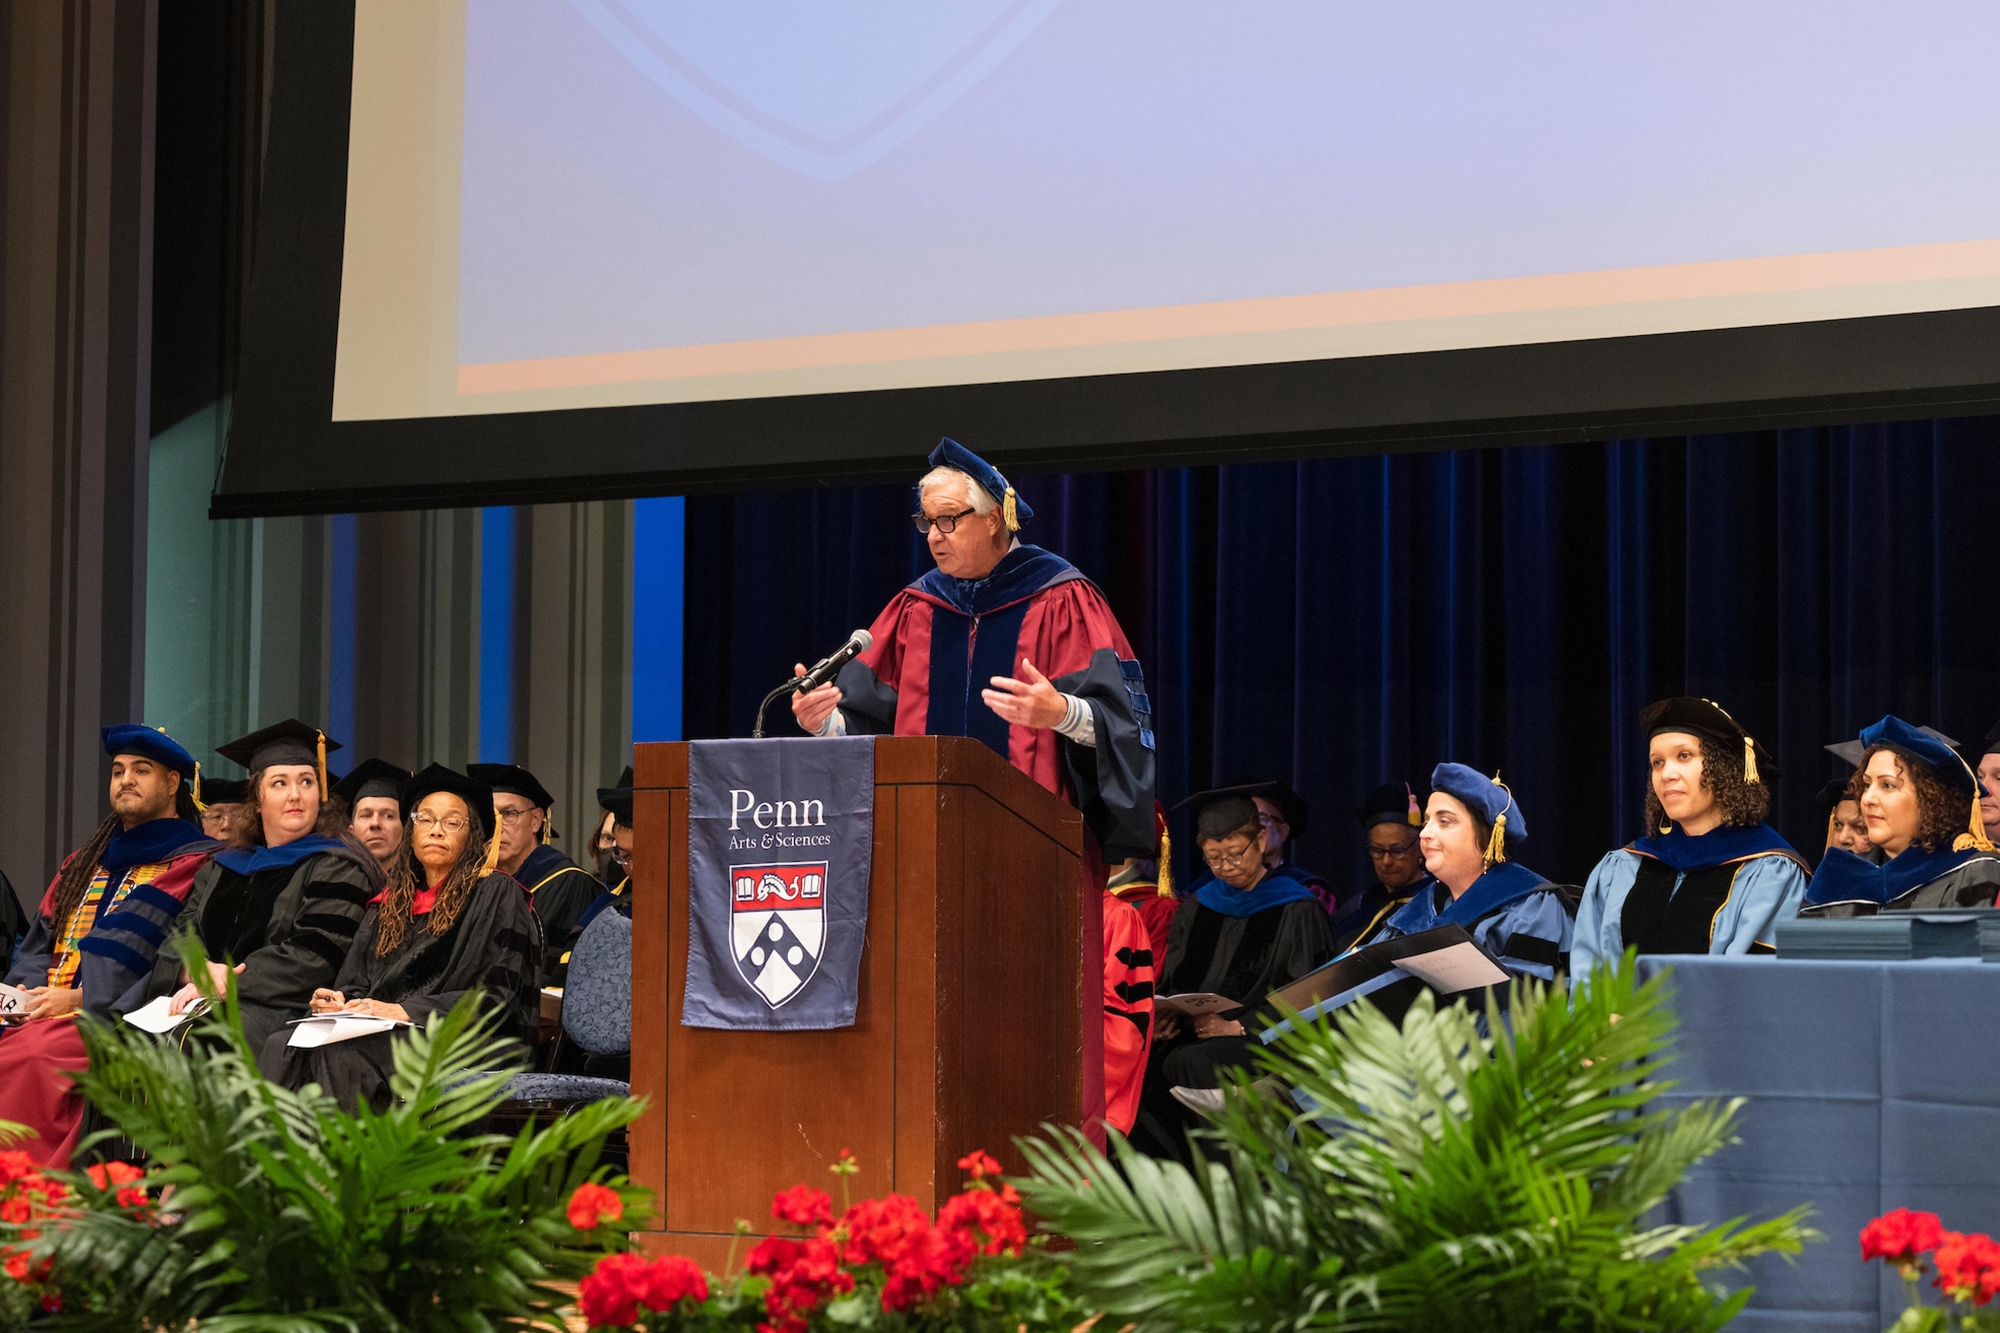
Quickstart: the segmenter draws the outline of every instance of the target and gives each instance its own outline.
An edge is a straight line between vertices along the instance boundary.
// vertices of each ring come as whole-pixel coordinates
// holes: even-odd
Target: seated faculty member
[[[1866,822],[1861,816],[1858,803],[1848,790],[1854,775],[1850,773],[1830,780],[1818,793],[1819,804],[1827,811],[1827,828],[1823,850],[1837,847],[1847,851],[1859,853],[1867,850]]]
[[[311,996],[312,1014],[353,1014],[419,1024],[448,1011],[475,988],[499,1021],[498,1034],[520,1044],[522,1055],[533,1041],[539,1002],[534,974],[538,928],[527,896],[515,879],[496,870],[495,811],[490,788],[434,763],[401,785],[400,800],[412,810],[409,839],[384,890],[373,899],[336,978]],[[290,1031],[275,1032],[262,1047],[261,1066],[269,1078],[295,1088],[314,1081],[344,1108],[387,1106],[399,1031],[392,1030],[314,1048],[289,1048]]]
[[[249,769],[248,795],[228,845],[199,870],[176,927],[197,939],[206,955],[210,986],[220,992],[235,971],[245,1033],[255,1051],[291,1019],[303,1016],[313,991],[329,984],[343,962],[367,904],[383,882],[379,864],[347,835],[347,811],[324,784],[324,754],[341,746],[313,727],[290,718],[217,748],[218,752]],[[162,950],[140,1000],[169,995],[171,1011],[180,1013],[202,996],[172,948]]]
[[[1384,939],[1454,923],[1464,927],[1510,974],[1547,981],[1567,968],[1575,927],[1567,901],[1545,878],[1507,858],[1527,837],[1523,811],[1497,775],[1492,779],[1465,765],[1447,762],[1434,769],[1420,841],[1427,871],[1436,882],[1390,916],[1370,939]]]
[[[2000,857],[1983,829],[1980,780],[1943,738],[1891,715],[1862,730],[1863,761],[1850,786],[1867,827],[1868,849],[1860,854],[1832,848],[1825,853],[1811,883],[1802,915],[1827,916],[1871,915],[1885,907],[1919,909],[1992,906],[2000,889]]]
[[[1343,953],[1374,934],[1383,922],[1416,894],[1434,883],[1426,869],[1419,837],[1425,818],[1410,782],[1398,780],[1385,783],[1373,790],[1356,812],[1363,829],[1374,880],[1357,893],[1345,898],[1335,919],[1336,953]]]
[[[1975,771],[1984,789],[1981,799],[1981,818],[1988,841],[2000,841],[2000,723],[1996,723],[1987,735],[1984,749],[1975,766]]]
[[[369,758],[358,765],[333,786],[333,792],[348,806],[351,834],[376,860],[385,876],[392,874],[404,842],[405,818],[398,795],[400,784],[411,776],[410,771],[379,758]]]
[[[24,1016],[0,1031],[0,1119],[26,1125],[31,1134],[17,1145],[40,1163],[66,1167],[77,1140],[84,1108],[67,1075],[88,1067],[75,1019],[80,1012],[102,1017],[149,973],[159,942],[180,911],[200,864],[219,844],[202,834],[192,793],[198,769],[191,755],[163,732],[136,723],[105,728],[100,736],[111,763],[109,793],[112,812],[84,846],[66,858],[44,896],[5,981],[34,997]]]
[[[1161,995],[1212,993],[1252,1006],[1332,958],[1332,921],[1305,884],[1267,871],[1262,859],[1263,827],[1251,791],[1234,788],[1199,793],[1181,804],[1195,807],[1195,843],[1213,877],[1177,908],[1169,934],[1155,992]],[[1173,1013],[1156,1009],[1154,1038],[1133,1141],[1150,1154],[1185,1160],[1189,1114],[1171,1095],[1170,1088],[1189,1079],[1171,1077],[1166,1069],[1179,1049],[1208,1039],[1241,1037],[1243,1023],[1211,1013],[1185,1023]]]
[[[1763,820],[1769,809],[1768,780],[1777,775],[1771,757],[1721,706],[1702,698],[1678,697],[1655,702],[1640,713],[1638,728],[1647,741],[1650,778],[1645,805],[1647,835],[1605,856],[1589,876],[1577,913],[1572,961],[1574,981],[1586,977],[1598,963],[1617,960],[1628,946],[1643,954],[1774,954],[1776,922],[1796,916],[1809,880],[1805,861]]]
[[[562,986],[566,967],[555,945],[575,937],[582,917],[604,887],[599,879],[552,845],[555,835],[551,815],[554,798],[531,772],[517,765],[469,764],[466,775],[490,787],[500,821],[498,869],[514,878],[527,892],[550,953],[540,966],[540,985]]]
[[[205,835],[219,842],[226,842],[245,797],[247,786],[246,781],[209,777],[204,777],[202,784],[202,800],[199,817]]]

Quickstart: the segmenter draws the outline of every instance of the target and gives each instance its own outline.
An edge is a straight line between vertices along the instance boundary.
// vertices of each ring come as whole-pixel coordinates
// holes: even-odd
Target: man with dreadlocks
[[[188,752],[161,731],[139,725],[119,725],[102,730],[103,749],[111,757],[110,814],[83,847],[68,857],[46,893],[6,982],[29,992],[35,1001],[0,1040],[0,1119],[26,1123],[34,1135],[19,1146],[44,1164],[66,1166],[77,1139],[84,1108],[67,1075],[88,1065],[75,1020],[77,1012],[107,1015],[115,1002],[144,982],[167,928],[179,913],[198,868],[219,844],[205,838],[198,821],[198,767]]]
[[[528,896],[513,878],[496,870],[496,822],[491,788],[435,763],[401,785],[400,804],[411,811],[411,833],[386,888],[372,900],[334,984],[313,992],[312,1014],[352,1014],[419,1024],[450,1009],[476,988],[500,1020],[499,1035],[531,1046],[540,1004],[534,964],[539,955],[538,927]],[[391,1031],[315,1047],[290,1047],[288,1031],[266,1038],[259,1061],[268,1078],[295,1088],[314,1081],[346,1109],[365,1102],[379,1109],[388,1103],[394,1059]]]

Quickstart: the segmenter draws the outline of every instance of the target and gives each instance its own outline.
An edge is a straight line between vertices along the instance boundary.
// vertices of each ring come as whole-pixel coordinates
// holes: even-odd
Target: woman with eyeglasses
[[[1617,961],[1628,947],[1649,954],[1774,954],[1776,923],[1797,915],[1809,878],[1806,862],[1764,820],[1769,804],[1768,780],[1777,775],[1770,756],[1728,712],[1706,698],[1676,697],[1652,703],[1639,715],[1639,729],[1648,746],[1649,781],[1645,803],[1646,835],[1606,855],[1591,873],[1578,909],[1572,980],[1579,983],[1600,963]]]
[[[336,978],[310,996],[313,1015],[353,1015],[418,1025],[449,1011],[474,989],[497,1022],[496,1035],[531,1046],[538,1009],[538,927],[527,895],[513,878],[495,869],[495,810],[490,787],[435,763],[402,784],[401,804],[412,811],[406,844],[388,886],[373,899]],[[345,1108],[388,1104],[398,1029],[315,1047],[290,1047],[290,1033],[277,1033],[262,1046],[261,1065],[270,1078],[295,1088],[314,1081]]]
[[[313,727],[290,719],[218,747],[218,753],[250,769],[245,797],[225,847],[196,876],[175,928],[197,939],[207,960],[207,985],[219,994],[234,973],[244,1030],[255,1049],[304,1011],[314,990],[329,983],[339,969],[369,901],[383,881],[374,857],[350,834],[346,803],[330,793],[325,782],[325,753],[341,746]],[[162,949],[143,990],[113,1007],[125,1013],[158,996],[170,996],[170,1011],[180,1013],[203,997],[172,944]]]
[[[1181,903],[1172,919],[1155,993],[1160,996],[1210,994],[1250,1006],[1329,960],[1334,952],[1331,919],[1307,886],[1264,865],[1264,831],[1254,799],[1262,784],[1199,793],[1175,808],[1194,806],[1196,816],[1195,844],[1212,877]],[[1169,1079],[1164,1068],[1181,1048],[1210,1039],[1242,1037],[1243,1023],[1212,1013],[1183,1018],[1176,1008],[1156,1002],[1153,1045],[1133,1139],[1145,1152],[1186,1160],[1185,1130],[1193,1123],[1170,1089],[1187,1078]]]
[[[1568,903],[1550,882],[1508,857],[1527,837],[1523,813],[1506,785],[1463,764],[1443,763],[1434,770],[1420,842],[1427,871],[1436,882],[1426,891],[1418,892],[1371,936],[1371,940],[1411,934],[1448,924],[1461,925],[1510,974],[1547,981],[1567,970],[1574,925]]]

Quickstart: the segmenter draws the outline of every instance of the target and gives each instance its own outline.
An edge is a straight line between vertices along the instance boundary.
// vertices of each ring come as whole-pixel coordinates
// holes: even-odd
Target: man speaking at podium
[[[1085,958],[1101,962],[1101,902],[1106,862],[1154,854],[1154,733],[1140,665],[1102,593],[1066,560],[1015,536],[1034,513],[995,468],[951,439],[943,439],[929,457],[930,471],[918,482],[916,524],[938,566],[896,595],[872,625],[873,645],[842,668],[834,683],[793,696],[792,709],[802,728],[817,735],[880,734],[966,736],[983,742],[1027,775],[1081,810],[1086,830]],[[1085,1107],[1103,1106],[1102,1027],[1085,1022]]]

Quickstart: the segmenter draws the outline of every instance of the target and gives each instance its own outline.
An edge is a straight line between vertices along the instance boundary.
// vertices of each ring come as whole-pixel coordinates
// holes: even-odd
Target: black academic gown
[[[321,849],[288,865],[274,865],[245,873],[224,862],[241,859],[246,849],[227,850],[201,868],[175,926],[196,936],[210,960],[244,965],[236,981],[245,1035],[255,1052],[291,1019],[303,1016],[313,991],[333,983],[370,901],[381,885],[380,865],[362,849],[328,839],[316,839]],[[181,985],[182,960],[176,948],[162,948],[144,990],[143,1001],[174,993]]]
[[[550,844],[537,845],[513,876],[527,892],[533,911],[540,923],[545,954],[537,965],[540,985],[559,987],[564,984],[569,954],[581,927],[582,918],[604,888],[600,881]]]
[[[1426,873],[1410,885],[1392,891],[1378,879],[1345,903],[1335,917],[1335,955],[1345,952],[1371,936],[1395,912],[1419,892],[1434,888],[1436,881]]]
[[[476,884],[456,920],[441,936],[430,931],[428,913],[416,916],[401,945],[386,955],[378,954],[380,907],[370,907],[332,987],[349,1000],[367,998],[401,1006],[417,1026],[452,1009],[467,993],[479,988],[484,1004],[500,1016],[499,1032],[525,1050],[533,1044],[540,1004],[533,966],[538,953],[538,926],[526,895],[513,878],[496,872]],[[260,1064],[267,1077],[293,1089],[314,1082],[350,1111],[365,1100],[378,1109],[388,1104],[398,1030],[315,1048],[291,1050],[289,1029],[270,1036],[261,1048]]]
[[[1183,900],[1174,915],[1157,993],[1164,995],[1211,992],[1256,1006],[1272,991],[1305,975],[1333,958],[1332,921],[1317,898],[1309,896],[1247,916],[1231,916],[1207,908],[1195,896]],[[1233,1056],[1241,1051],[1242,1039],[1219,1037],[1203,1042],[1184,1027],[1177,1037],[1154,1040],[1132,1140],[1141,1150],[1158,1157],[1189,1161],[1185,1132],[1199,1122],[1168,1091],[1178,1083],[1193,1084],[1177,1067],[1191,1060],[1205,1065],[1203,1047],[1222,1042]]]

